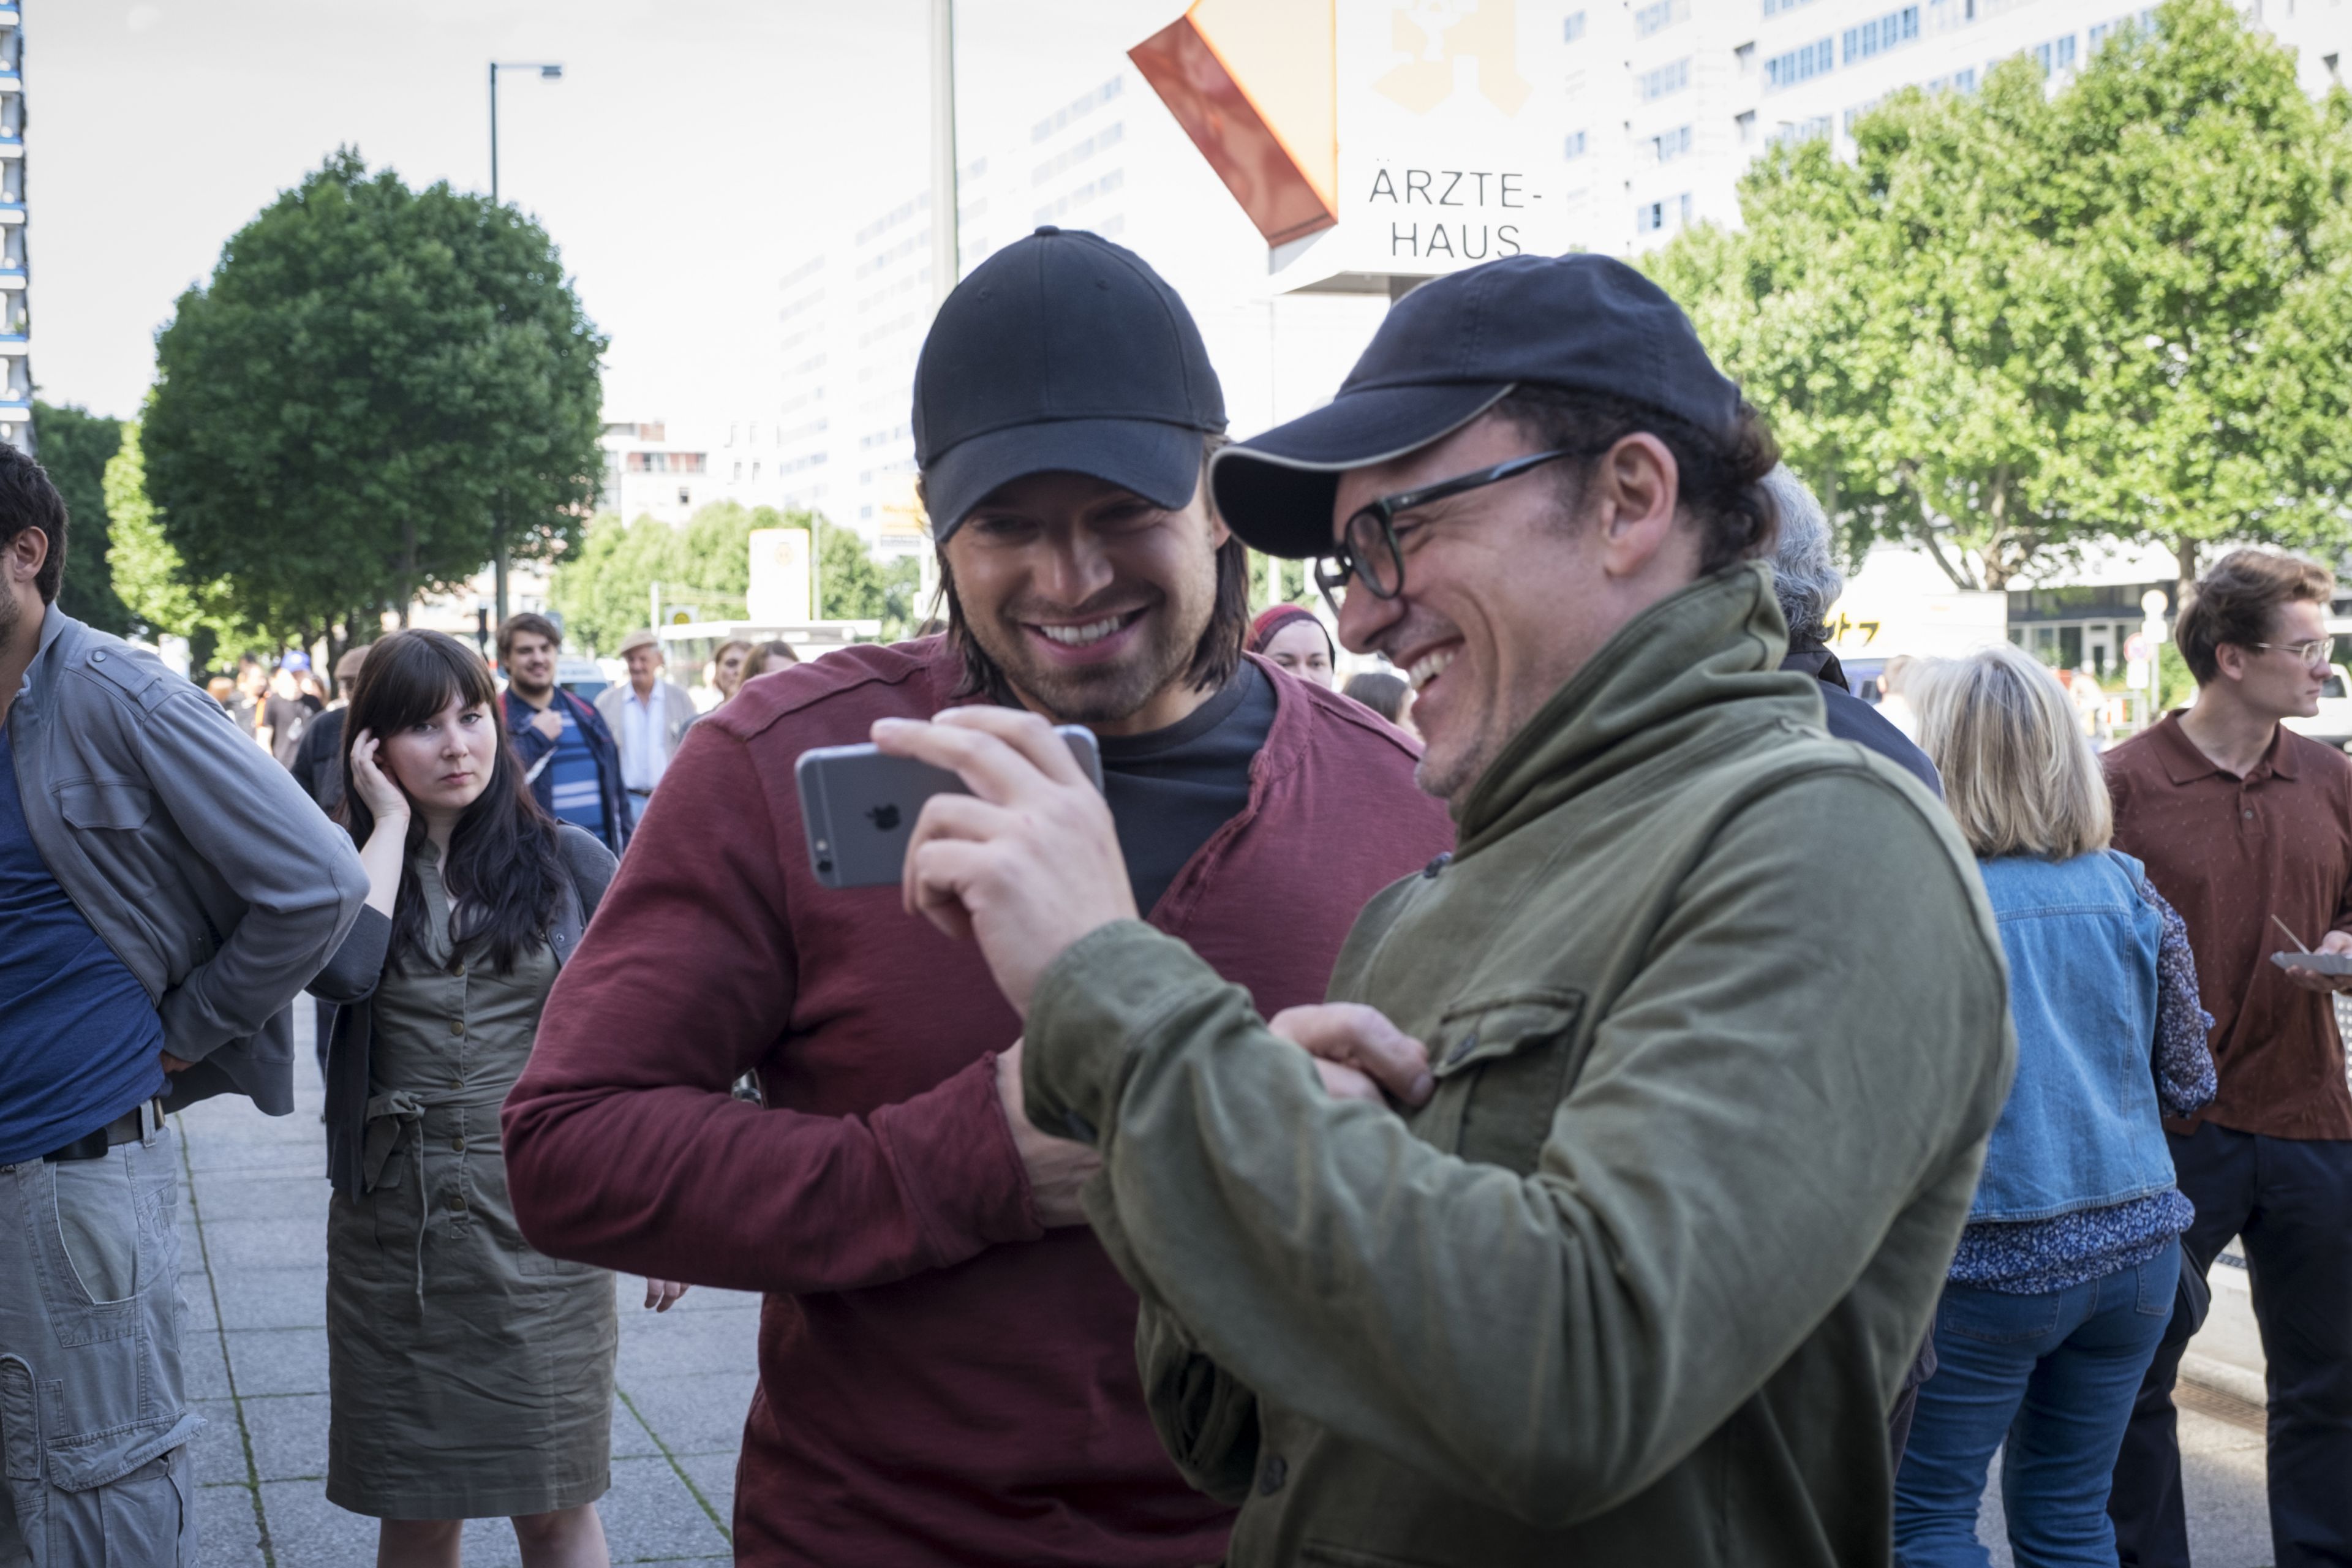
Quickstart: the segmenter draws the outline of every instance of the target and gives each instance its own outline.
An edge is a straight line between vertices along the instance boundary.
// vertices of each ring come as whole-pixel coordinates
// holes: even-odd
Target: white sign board
[[[797,625],[813,620],[810,532],[800,529],[753,530],[749,536],[749,579],[746,615],[752,623],[768,626]]]
[[[1830,647],[1842,660],[1908,655],[1916,657],[1953,657],[2006,638],[2007,595],[2001,593],[1959,592],[1924,594],[1875,589],[1857,579],[1827,615]]]
[[[1574,247],[1560,180],[1569,100],[1560,61],[1568,5],[1552,0],[1335,0],[1339,215],[1337,226],[1277,251],[1276,289],[1299,289],[1339,278],[1433,277],[1515,253],[1555,255]]]

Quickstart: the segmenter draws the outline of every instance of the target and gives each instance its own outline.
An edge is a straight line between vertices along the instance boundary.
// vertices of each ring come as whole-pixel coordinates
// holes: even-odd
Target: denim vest
[[[2161,1125],[2152,1071],[2161,918],[2139,895],[2141,865],[2118,852],[2106,850],[2058,863],[2011,856],[1979,864],[2006,952],[2017,1052],[2017,1072],[2001,1118],[1991,1136],[1969,1221],[2029,1222],[2134,1200],[2174,1186],[2174,1169]]]

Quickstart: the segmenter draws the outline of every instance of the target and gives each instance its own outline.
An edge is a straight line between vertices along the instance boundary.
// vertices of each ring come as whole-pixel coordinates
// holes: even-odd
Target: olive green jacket
[[[1026,1096],[1037,1121],[1097,1142],[1107,1165],[1086,1196],[1096,1230],[1144,1302],[1138,1345],[1156,1425],[1182,1470],[1207,1492],[1241,1503],[1231,1563],[1867,1566],[1890,1558],[1886,1409],[1928,1325],[2013,1067],[2001,947],[1969,854],[1938,804],[1896,767],[1826,734],[1812,681],[1778,669],[1786,637],[1764,567],[1741,565],[1690,586],[1629,624],[1514,738],[1458,807],[1459,854],[1375,897],[1341,952],[1330,995],[1374,1005],[1429,1047],[1438,1089],[1415,1113],[1328,1099],[1303,1054],[1267,1033],[1250,1001],[1176,941],[1130,921],[1094,931],[1047,971],[1026,1021]]]

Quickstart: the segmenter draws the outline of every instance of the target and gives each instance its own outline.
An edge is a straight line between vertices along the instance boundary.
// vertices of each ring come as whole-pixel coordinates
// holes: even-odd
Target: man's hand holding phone
[[[1024,1018],[1038,978],[1065,950],[1102,925],[1138,916],[1108,805],[1046,721],[1032,713],[978,705],[948,710],[930,721],[879,720],[871,731],[877,749],[955,773],[972,794],[933,795],[922,807],[906,853],[901,887],[905,906],[952,936],[975,938],[1003,993]]]

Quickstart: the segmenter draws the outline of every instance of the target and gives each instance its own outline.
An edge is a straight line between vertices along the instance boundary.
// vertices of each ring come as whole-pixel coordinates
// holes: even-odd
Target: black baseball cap
[[[1555,258],[1517,255],[1450,274],[1416,288],[1392,308],[1331,404],[1215,455],[1211,483],[1221,517],[1247,544],[1275,556],[1307,559],[1330,552],[1334,498],[1341,472],[1400,457],[1456,430],[1524,383],[1612,395],[1647,405],[1706,431],[1730,432],[1739,406],[1740,390],[1714,366],[1682,309],[1635,268],[1604,256],[1577,254]]]
[[[1204,437],[1226,427],[1222,392],[1197,327],[1176,292],[1136,254],[1091,233],[1048,226],[996,251],[961,282],[942,305],[921,348],[914,382],[912,432],[934,538],[944,542],[977,503],[1001,484],[1039,471],[1069,471],[1096,477],[1167,509],[1184,506],[1199,487]]]

